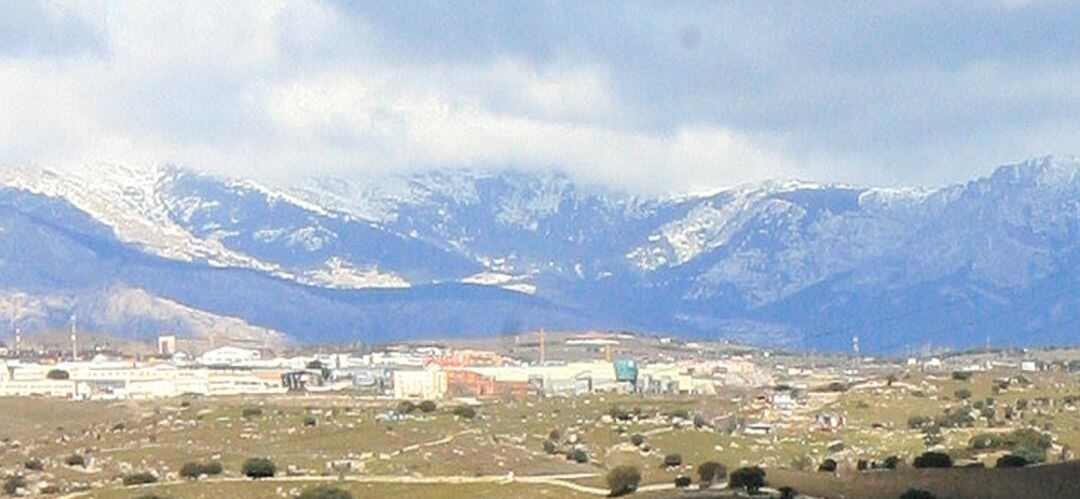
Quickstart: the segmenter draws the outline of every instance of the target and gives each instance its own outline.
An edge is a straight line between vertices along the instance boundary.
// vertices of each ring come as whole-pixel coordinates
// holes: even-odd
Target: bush
[[[692,479],[688,476],[682,475],[678,475],[675,479],[674,483],[676,488],[680,488],[681,489],[689,487],[692,483]]]
[[[795,489],[789,486],[785,486],[778,489],[780,493],[780,499],[794,499],[797,497],[797,493]]]
[[[410,414],[416,410],[417,410],[417,405],[410,401],[401,401],[396,407],[395,412],[402,414]]]
[[[65,464],[72,467],[76,466],[85,467],[86,463],[84,456],[77,454],[73,454],[68,456],[64,460]]]
[[[682,465],[682,459],[680,454],[669,454],[665,456],[663,462],[665,467],[674,467]]]
[[[431,400],[426,400],[421,402],[418,406],[419,410],[424,413],[431,413],[437,410],[437,403]]]
[[[631,438],[631,443],[635,446],[639,447],[643,444],[645,440],[643,435],[639,434],[634,434]]]
[[[555,443],[551,440],[546,440],[543,445],[544,450],[547,454],[551,455],[556,453],[557,447]]]
[[[936,499],[936,496],[929,492],[924,490],[919,489],[911,488],[901,495],[899,499]]]
[[[952,379],[960,381],[967,381],[972,377],[972,373],[968,372],[954,371],[952,374]]]
[[[999,458],[996,462],[995,468],[1018,468],[1027,466],[1030,462],[1024,457],[1020,455],[1009,454]]]
[[[708,461],[699,465],[697,469],[698,477],[702,484],[708,486],[727,477],[727,468],[722,464],[715,461]]]
[[[52,369],[46,373],[47,379],[52,380],[66,380],[70,379],[70,375],[67,371],[59,369]]]
[[[969,399],[972,395],[971,390],[965,388],[954,391],[955,397],[959,400],[964,400]]]
[[[6,495],[15,495],[19,489],[24,489],[28,486],[26,480],[22,476],[16,475],[8,478],[4,481],[3,488]]]
[[[837,468],[837,462],[831,458],[827,458],[819,465],[818,470],[820,472],[835,472]]]
[[[248,419],[261,416],[263,413],[262,409],[257,407],[247,407],[242,410],[242,418]]]
[[[606,480],[612,496],[618,496],[628,494],[634,492],[640,484],[641,476],[637,468],[627,465],[614,467],[607,475]]]
[[[351,493],[336,486],[323,484],[306,489],[298,496],[298,499],[353,499]]]
[[[276,466],[272,461],[266,458],[251,458],[244,462],[242,466],[242,471],[243,475],[254,479],[273,477],[276,473]]]
[[[573,451],[568,457],[572,460],[578,463],[583,464],[587,463],[589,459],[587,453],[583,450],[578,449]]]
[[[631,419],[631,413],[620,407],[615,406],[611,408],[608,413],[613,419],[620,421],[626,421]]]
[[[884,468],[894,470],[899,466],[900,460],[899,456],[889,456],[884,460],[883,465]]]
[[[458,406],[453,409],[453,414],[462,418],[467,419],[473,419],[476,415],[476,411],[473,407],[469,406],[461,405],[463,406]]]
[[[44,463],[39,459],[35,458],[31,458],[24,462],[24,467],[28,470],[37,471],[41,471],[44,467]]]
[[[124,486],[128,486],[141,485],[155,483],[158,481],[158,477],[149,472],[138,472],[125,475],[122,480]]]
[[[927,452],[915,458],[913,465],[916,468],[949,468],[953,466],[952,458],[947,454],[939,452]]]
[[[148,493],[150,494],[146,494],[138,496],[134,499],[169,499],[169,498],[152,493]]]
[[[549,434],[549,438],[551,441],[558,442],[561,438],[561,434],[559,430],[557,429],[553,429]]]
[[[766,485],[765,479],[766,473],[762,468],[756,466],[739,468],[732,472],[729,478],[729,487],[733,489],[741,488],[745,488],[748,493],[756,494],[760,488]]]
[[[910,429],[918,429],[922,428],[933,421],[928,417],[923,415],[914,415],[909,418],[907,424]]]
[[[308,416],[305,416],[303,422],[303,426],[308,427],[315,427],[317,424],[317,420],[314,416],[310,415],[306,415]]]
[[[221,463],[217,461],[212,461],[207,463],[202,463],[190,462],[186,463],[181,467],[180,476],[184,478],[196,479],[202,476],[214,476],[223,473],[223,467]]]

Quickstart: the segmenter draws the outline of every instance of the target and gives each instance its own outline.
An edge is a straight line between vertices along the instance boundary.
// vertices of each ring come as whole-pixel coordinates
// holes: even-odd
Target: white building
[[[199,359],[199,363],[205,365],[236,365],[244,363],[257,361],[261,359],[261,353],[257,350],[229,346],[225,346],[205,352]]]
[[[443,398],[448,393],[448,377],[446,372],[440,369],[428,369],[424,370],[400,370],[394,371],[392,377],[394,399],[405,399],[434,400]]]

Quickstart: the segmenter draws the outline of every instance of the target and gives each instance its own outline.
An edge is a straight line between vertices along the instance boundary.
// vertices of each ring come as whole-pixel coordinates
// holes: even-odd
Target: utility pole
[[[546,362],[546,335],[545,331],[541,328],[539,335],[540,343],[539,360],[539,364],[542,365]]]
[[[76,314],[73,313],[71,317],[71,333],[72,355],[72,362],[78,362],[77,339],[77,319]]]

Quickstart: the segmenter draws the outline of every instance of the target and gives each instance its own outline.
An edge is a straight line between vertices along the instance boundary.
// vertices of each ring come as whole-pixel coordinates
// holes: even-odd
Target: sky
[[[172,164],[212,173],[286,182],[316,175],[363,177],[446,168],[561,170],[587,183],[640,192],[698,192],[771,177],[875,185],[934,186],[972,179],[1000,165],[1045,155],[1080,154],[1080,9],[1070,2],[1009,1],[939,2],[496,2],[492,1],[294,2],[45,2],[2,0],[0,4],[0,163],[72,169],[98,160],[131,164]]]

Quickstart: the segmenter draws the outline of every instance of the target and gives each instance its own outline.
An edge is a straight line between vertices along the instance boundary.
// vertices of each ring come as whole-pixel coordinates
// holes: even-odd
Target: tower
[[[71,319],[71,334],[72,356],[72,362],[78,362],[77,339],[77,318],[75,314],[72,314]]]
[[[18,357],[21,355],[21,333],[20,329],[17,325],[14,332],[15,336],[15,356]]]
[[[541,328],[539,335],[540,344],[539,347],[539,364],[542,365],[546,362],[546,335],[545,331]]]

